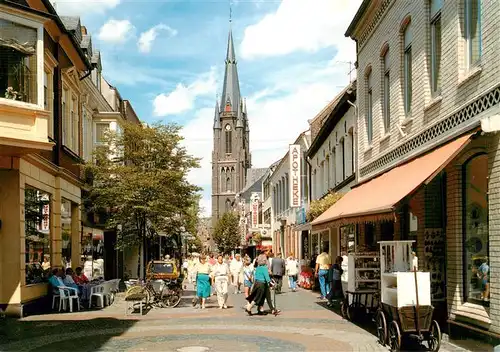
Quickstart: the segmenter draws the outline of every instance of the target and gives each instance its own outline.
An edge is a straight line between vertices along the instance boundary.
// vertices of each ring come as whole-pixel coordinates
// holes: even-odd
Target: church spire
[[[220,114],[219,108],[218,99],[216,99],[215,106],[214,118],[213,129],[221,129],[220,118],[219,114]]]
[[[223,90],[221,100],[221,106],[223,111],[230,112],[236,112],[239,110],[240,100],[240,92],[238,75],[237,68],[237,63],[235,54],[233,38],[232,33],[232,29],[230,28],[228,36],[228,41],[226,58],[225,63],[225,72],[224,77]]]

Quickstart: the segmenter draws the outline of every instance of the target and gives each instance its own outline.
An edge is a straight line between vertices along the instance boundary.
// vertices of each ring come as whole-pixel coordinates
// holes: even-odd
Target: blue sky
[[[202,205],[206,214],[210,214],[212,129],[212,124],[216,94],[221,92],[229,22],[229,0],[157,0],[153,1],[101,0],[55,0],[59,14],[79,15],[91,35],[94,46],[102,51],[103,75],[111,84],[117,87],[124,98],[129,99],[142,120],[149,121],[176,122],[184,126],[185,145],[191,153],[202,159],[200,169],[192,171],[189,179],[203,188]],[[253,167],[265,167],[284,156],[288,147],[300,133],[308,128],[308,123],[349,81],[349,61],[355,61],[355,45],[343,35],[362,0],[232,0],[232,23],[242,95],[247,97]]]

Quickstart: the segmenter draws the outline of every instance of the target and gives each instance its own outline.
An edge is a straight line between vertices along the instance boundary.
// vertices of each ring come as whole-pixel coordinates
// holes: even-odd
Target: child
[[[253,284],[253,276],[254,268],[251,262],[250,258],[245,258],[243,271],[244,281],[244,287],[245,299],[249,296],[251,288]]]
[[[327,306],[331,306],[335,303],[332,301],[336,300],[337,301],[343,299],[343,294],[341,277],[343,272],[341,266],[343,259],[341,256],[337,256],[335,263],[330,269],[328,275],[331,282],[331,289],[327,296],[328,301]]]

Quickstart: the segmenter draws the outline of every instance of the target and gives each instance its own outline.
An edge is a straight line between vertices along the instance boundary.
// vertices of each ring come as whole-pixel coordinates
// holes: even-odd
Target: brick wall
[[[483,52],[480,70],[469,71],[466,65],[466,44],[463,38],[463,1],[443,1],[442,17],[441,99],[433,99],[430,84],[430,34],[428,1],[394,1],[366,41],[358,49],[358,85],[357,98],[359,110],[358,129],[358,164],[360,168],[377,159],[451,114],[499,83],[500,66],[496,63],[499,53],[499,30],[496,23],[500,13],[500,3],[496,1],[482,1],[482,34]],[[404,112],[402,88],[403,67],[402,62],[402,22],[411,17],[412,42],[413,98],[411,115],[405,116]],[[389,48],[390,62],[390,109],[391,127],[388,135],[384,134],[381,103],[383,75],[382,71],[381,50],[387,44]],[[372,68],[373,114],[373,141],[370,147],[367,143],[366,126],[366,96],[367,86],[363,81],[368,67]],[[376,173],[393,166],[387,164],[365,176],[359,175],[360,179],[370,178]],[[404,128],[405,138],[399,131],[397,124]],[[412,150],[413,155],[419,150]]]

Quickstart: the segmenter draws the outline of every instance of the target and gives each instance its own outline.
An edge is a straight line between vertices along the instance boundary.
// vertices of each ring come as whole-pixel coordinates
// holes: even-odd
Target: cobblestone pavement
[[[0,320],[0,351],[168,351],[191,352],[234,351],[387,351],[386,347],[380,346],[372,332],[342,319],[338,314],[328,309],[310,291],[299,291],[294,293],[286,292],[277,296],[277,305],[283,312],[278,316],[247,316],[243,310],[244,300],[243,295],[230,294],[228,310],[218,310],[215,297],[211,298],[205,310],[195,309],[190,306],[191,297],[188,291],[179,308],[171,309],[153,309],[142,315],[125,315],[125,302],[119,297],[112,306],[99,310],[90,310],[82,312],[33,316],[18,320]],[[464,349],[444,341],[441,351],[466,351]],[[372,324],[366,324],[371,328]]]

